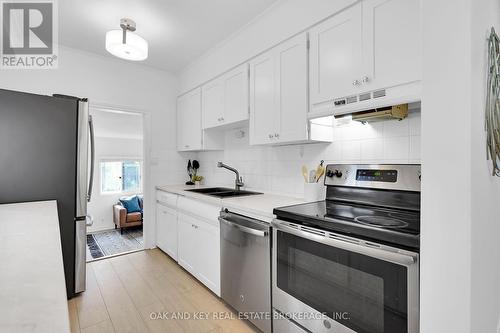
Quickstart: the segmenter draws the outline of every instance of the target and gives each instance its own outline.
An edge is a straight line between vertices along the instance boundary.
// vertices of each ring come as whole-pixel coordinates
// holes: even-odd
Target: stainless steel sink
[[[219,187],[212,187],[214,188],[210,188],[192,189],[186,191],[218,197],[220,198],[233,197],[245,196],[263,194],[259,192],[248,191],[244,190],[236,190],[231,188]]]

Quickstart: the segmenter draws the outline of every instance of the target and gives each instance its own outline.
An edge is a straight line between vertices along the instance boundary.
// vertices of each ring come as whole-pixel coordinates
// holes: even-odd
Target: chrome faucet
[[[236,174],[235,185],[235,190],[238,191],[244,186],[244,184],[242,180],[242,177],[240,177],[239,172],[234,168],[224,164],[225,163],[219,162],[217,163],[217,167],[222,168],[228,169]]]

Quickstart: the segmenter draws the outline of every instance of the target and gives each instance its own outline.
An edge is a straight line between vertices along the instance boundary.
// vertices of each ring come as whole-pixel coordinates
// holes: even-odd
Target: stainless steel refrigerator
[[[92,219],[87,213],[87,202],[91,200],[94,159],[93,127],[87,99],[61,95],[45,96],[0,89],[0,204],[49,200],[57,200],[66,285],[68,298],[72,297],[77,293],[85,290],[86,268],[86,227],[92,223]],[[41,258],[40,265],[44,264]]]

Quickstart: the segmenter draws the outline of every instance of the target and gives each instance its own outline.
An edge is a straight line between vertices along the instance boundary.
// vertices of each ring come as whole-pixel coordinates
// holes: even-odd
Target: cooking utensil
[[[189,181],[184,184],[189,185],[194,185],[194,183],[192,182],[193,170],[193,169],[192,165],[191,160],[188,160],[187,168],[187,172],[189,177]]]
[[[192,168],[193,168],[195,172],[199,169],[200,166],[198,161],[197,160],[193,160],[192,163]]]
[[[316,170],[316,177],[315,182],[318,182],[321,177],[322,177],[325,172],[325,167],[323,166],[324,160],[321,160],[321,161]]]
[[[305,182],[307,183],[309,182],[308,177],[308,170],[306,166],[304,164],[301,169],[302,174]]]

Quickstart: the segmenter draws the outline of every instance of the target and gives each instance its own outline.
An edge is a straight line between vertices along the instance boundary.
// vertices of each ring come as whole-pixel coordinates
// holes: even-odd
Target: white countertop
[[[38,202],[0,205],[0,253],[1,257],[0,280],[0,332],[69,332],[70,328],[59,227],[59,222],[56,201]]]
[[[226,198],[223,199],[198,193],[187,191],[186,190],[195,188],[194,186],[184,185],[168,185],[164,186],[157,186],[157,189],[163,191],[180,195],[200,200],[229,209],[231,211],[268,222],[271,222],[275,215],[272,213],[274,208],[291,205],[305,203],[305,199],[284,196],[266,193],[258,195],[254,195]],[[198,188],[211,187],[216,187],[214,186],[202,186]]]

